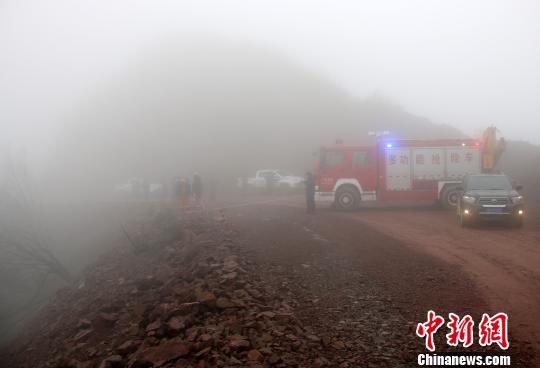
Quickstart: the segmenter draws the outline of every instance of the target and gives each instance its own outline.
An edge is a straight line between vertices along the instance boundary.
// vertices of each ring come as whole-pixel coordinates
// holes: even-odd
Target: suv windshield
[[[500,175],[502,176],[470,176],[467,181],[467,190],[512,190],[512,185],[508,177]]]

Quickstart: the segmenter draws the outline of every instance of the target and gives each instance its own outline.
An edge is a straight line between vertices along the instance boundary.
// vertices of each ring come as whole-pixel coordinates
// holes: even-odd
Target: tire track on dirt
[[[402,241],[412,249],[422,251],[459,266],[475,280],[494,309],[508,312],[514,323],[511,327],[516,335],[527,340],[540,350],[540,322],[536,317],[540,312],[540,251],[538,247],[536,227],[519,230],[507,228],[496,228],[489,224],[468,229],[462,229],[456,225],[452,214],[439,211],[421,210],[410,210],[397,212],[379,211],[362,211],[343,215],[357,220],[373,228]]]
[[[396,330],[402,336],[392,342],[398,345],[402,343],[415,345],[418,353],[422,350],[422,343],[416,336],[413,329],[417,322],[425,320],[427,310],[432,309],[443,315],[452,312],[460,314],[471,314],[476,321],[483,313],[493,313],[483,296],[482,292],[467,274],[457,265],[404,245],[402,240],[388,235],[368,224],[362,223],[350,213],[339,213],[323,210],[314,215],[306,215],[300,202],[292,202],[240,208],[232,213],[235,223],[246,238],[246,243],[256,253],[261,264],[268,264],[270,268],[280,270],[280,274],[270,273],[277,280],[292,274],[301,277],[301,283],[295,291],[299,300],[324,300],[325,308],[315,309],[300,302],[298,310],[306,312],[306,318],[330,329],[339,322],[334,315],[323,311],[338,310],[351,314],[351,321],[373,308],[386,314],[390,311],[409,322]],[[531,366],[529,359],[531,352],[516,343],[510,351],[516,366]],[[371,290],[383,290],[387,296],[379,299],[378,304],[364,301],[361,295],[366,286]],[[377,346],[367,346],[364,351],[377,350]],[[357,284],[354,277],[359,274],[363,275]],[[444,341],[440,340],[440,346],[444,352]],[[363,331],[368,334],[377,333],[376,331]],[[356,296],[350,300],[348,294]],[[388,335],[391,340],[395,335]]]

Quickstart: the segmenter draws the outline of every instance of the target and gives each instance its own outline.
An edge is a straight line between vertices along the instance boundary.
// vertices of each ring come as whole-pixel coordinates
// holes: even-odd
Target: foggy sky
[[[121,71],[150,45],[165,38],[180,34],[202,34],[262,44],[275,49],[360,97],[381,94],[413,113],[424,116],[437,123],[450,124],[475,137],[487,124],[496,124],[506,138],[527,140],[540,144],[540,20],[540,3],[536,1],[298,1],[148,1],[0,0],[0,141],[21,142],[39,152],[54,143],[60,122],[111,78]]]

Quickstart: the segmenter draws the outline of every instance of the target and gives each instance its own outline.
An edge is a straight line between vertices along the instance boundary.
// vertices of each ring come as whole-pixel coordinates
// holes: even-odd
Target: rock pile
[[[141,244],[149,244],[142,234],[133,235],[132,243],[140,245],[136,248],[121,248],[106,255],[92,267],[78,284],[60,291],[54,300],[24,332],[5,356],[3,366],[22,367],[105,368],[128,367],[275,367],[328,365],[329,361],[319,354],[322,348],[345,349],[345,342],[321,338],[301,325],[295,315],[293,307],[277,295],[278,291],[259,278],[255,265],[243,253],[242,249],[220,223],[206,217],[197,217],[172,226],[165,240],[159,239],[160,230],[148,224],[154,245],[145,249]]]

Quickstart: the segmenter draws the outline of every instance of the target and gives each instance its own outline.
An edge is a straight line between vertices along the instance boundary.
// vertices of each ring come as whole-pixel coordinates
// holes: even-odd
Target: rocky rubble
[[[288,219],[257,218],[261,225],[250,223],[237,233],[221,214],[216,219],[196,214],[180,219],[161,213],[151,221],[142,221],[126,227],[129,244],[107,254],[85,273],[78,283],[59,292],[56,297],[24,331],[8,350],[0,354],[0,367],[94,368],[195,367],[410,367],[416,364],[416,354],[425,351],[420,340],[414,337],[415,320],[408,311],[415,303],[410,294],[403,298],[382,278],[378,280],[349,257],[345,257],[332,242],[315,239],[307,232],[287,231]],[[516,366],[529,366],[512,352]],[[443,341],[437,341],[437,346],[444,346]]]
[[[146,232],[132,235],[130,241],[138,246],[121,248],[106,255],[90,269],[77,285],[61,290],[56,297],[28,327],[3,358],[4,366],[25,367],[87,368],[146,367],[247,367],[326,366],[330,362],[321,352],[328,349],[341,350],[348,348],[344,340],[317,337],[311,327],[304,326],[295,315],[294,305],[287,303],[287,298],[278,297],[279,290],[260,278],[255,264],[249,259],[229,230],[224,232],[223,224],[207,217],[184,219],[167,230],[146,223]]]

